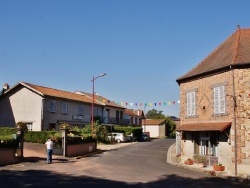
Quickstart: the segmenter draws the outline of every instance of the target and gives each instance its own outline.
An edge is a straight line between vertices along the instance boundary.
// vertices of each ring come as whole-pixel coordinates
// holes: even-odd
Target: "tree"
[[[165,119],[166,118],[164,114],[161,113],[164,111],[158,111],[155,109],[151,109],[153,110],[149,110],[146,114],[146,118],[149,119]]]
[[[175,137],[175,133],[176,125],[172,119],[172,118],[168,116],[167,118],[166,116],[166,127],[168,135],[168,137],[172,138]]]

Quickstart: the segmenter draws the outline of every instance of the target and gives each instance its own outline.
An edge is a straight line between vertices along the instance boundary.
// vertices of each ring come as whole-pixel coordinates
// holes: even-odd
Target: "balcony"
[[[104,122],[104,123],[108,124],[123,125],[129,125],[130,121],[129,123],[129,119],[121,119],[111,118],[107,118],[109,119],[105,119]]]

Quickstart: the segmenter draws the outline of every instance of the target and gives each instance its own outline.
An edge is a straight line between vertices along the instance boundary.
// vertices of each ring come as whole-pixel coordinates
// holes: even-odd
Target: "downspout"
[[[44,116],[43,118],[44,114],[43,110],[44,108],[44,98],[42,98],[41,111],[41,131],[43,131],[44,123]]]
[[[233,114],[234,130],[234,141],[235,151],[234,155],[235,159],[235,176],[237,176],[238,172],[238,164],[237,145],[237,134],[236,117],[236,109],[237,105],[236,103],[235,86],[235,81],[234,70],[231,64],[230,67],[230,68],[232,72],[233,91],[233,103],[234,101]],[[237,30],[238,34],[238,36],[236,44],[235,53],[234,58],[232,64],[235,64],[237,60],[239,48],[240,38],[241,32],[239,24]]]
[[[230,64],[230,68],[232,72],[232,76],[233,88],[233,102],[234,106],[233,107],[233,115],[234,131],[234,141],[235,151],[234,155],[235,159],[235,176],[237,176],[237,164],[238,160],[237,151],[237,133],[236,126],[237,128],[236,123],[236,107],[237,107],[236,103],[235,88],[235,84],[234,71],[231,65]]]

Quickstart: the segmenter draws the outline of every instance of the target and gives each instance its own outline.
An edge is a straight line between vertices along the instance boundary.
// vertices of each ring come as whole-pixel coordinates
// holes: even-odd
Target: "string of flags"
[[[133,107],[131,106],[142,107],[149,107],[164,106],[169,106],[177,104],[180,104],[180,100],[176,100],[178,101],[173,101],[157,102],[134,102],[136,103],[130,102],[119,102],[111,101],[113,102],[119,105],[124,106],[129,106]],[[108,100],[106,101],[104,98],[103,100],[97,100],[100,102],[104,102],[102,103],[109,102],[107,103],[111,102]]]

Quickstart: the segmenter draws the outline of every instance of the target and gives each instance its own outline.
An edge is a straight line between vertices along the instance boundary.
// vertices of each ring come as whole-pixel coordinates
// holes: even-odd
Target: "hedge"
[[[135,127],[129,126],[125,127],[121,126],[114,126],[114,132],[121,132],[125,134],[126,135],[131,135],[129,134],[133,133],[133,137],[139,137],[140,139],[142,132],[142,128],[140,127]]]

